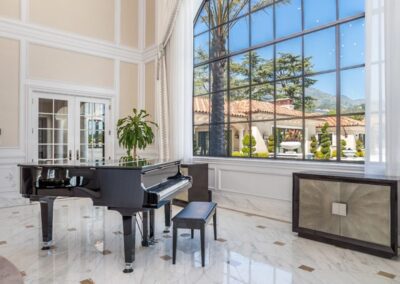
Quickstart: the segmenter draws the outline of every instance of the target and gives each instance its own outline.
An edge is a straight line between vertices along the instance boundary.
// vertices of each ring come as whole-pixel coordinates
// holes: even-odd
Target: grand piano
[[[42,249],[49,249],[52,244],[53,205],[56,197],[72,197],[91,198],[94,206],[105,206],[110,210],[114,210],[120,213],[122,217],[124,241],[125,273],[133,272],[133,263],[135,259],[136,214],[142,211],[143,230],[142,245],[147,246],[154,241],[154,209],[164,206],[165,210],[165,218],[166,230],[170,226],[171,212],[171,200],[178,194],[190,188],[192,184],[191,177],[182,175],[180,169],[180,161],[139,160],[125,162],[113,161],[86,163],[71,163],[58,165],[36,164],[20,164],[20,194],[32,201],[40,201],[43,244]]]

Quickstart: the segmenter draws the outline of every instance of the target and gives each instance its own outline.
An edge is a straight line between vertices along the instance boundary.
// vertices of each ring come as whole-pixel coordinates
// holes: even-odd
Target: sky
[[[271,5],[252,14],[251,21],[252,30],[250,31],[250,17],[248,16],[239,19],[231,26],[229,34],[229,51],[233,52],[245,49],[251,46],[264,43],[273,40],[273,10]],[[336,69],[336,28],[334,27],[308,34],[304,38],[304,53],[306,57],[311,57],[314,64],[313,70],[316,72],[332,70]],[[364,18],[345,23],[340,26],[340,68],[364,64],[364,31],[365,27]],[[276,39],[291,35],[302,31],[302,21],[301,0],[292,0],[288,4],[277,3],[275,7],[276,19]],[[304,0],[304,29],[307,30],[336,21],[336,0]],[[341,71],[342,80],[341,93],[353,99],[361,99],[365,96],[364,79],[364,71],[362,67],[355,70]],[[364,11],[364,0],[339,0],[339,19],[358,15]],[[277,52],[288,52],[301,54],[301,38],[280,42],[277,46]],[[324,92],[335,94],[336,84],[331,81],[332,76],[318,76],[319,81],[313,86]],[[196,37],[195,45],[199,44],[204,47],[208,46],[208,32]],[[195,25],[195,35],[208,29],[204,23]],[[250,33],[251,31],[251,44],[249,32]]]

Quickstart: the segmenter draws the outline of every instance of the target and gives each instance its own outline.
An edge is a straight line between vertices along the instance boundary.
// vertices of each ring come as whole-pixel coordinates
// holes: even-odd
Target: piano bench
[[[193,238],[195,229],[200,230],[201,240],[201,250],[202,266],[205,267],[205,231],[206,225],[210,220],[212,216],[213,220],[214,238],[217,241],[217,225],[216,214],[217,204],[213,202],[191,202],[173,218],[173,264],[177,263],[176,262],[177,238],[177,229],[191,229],[191,238]]]

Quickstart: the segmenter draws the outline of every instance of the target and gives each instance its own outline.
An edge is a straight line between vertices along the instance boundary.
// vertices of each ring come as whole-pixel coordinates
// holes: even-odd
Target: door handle
[[[72,158],[72,150],[69,150],[69,159],[71,162]]]
[[[80,156],[79,150],[76,150],[76,158],[79,162]]]

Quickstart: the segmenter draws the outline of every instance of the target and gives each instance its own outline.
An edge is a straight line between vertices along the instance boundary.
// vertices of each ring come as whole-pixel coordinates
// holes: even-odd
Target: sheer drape
[[[400,1],[394,0],[366,0],[366,7],[366,102],[367,142],[366,146],[367,150],[366,164],[365,168],[366,172],[375,174],[382,173],[392,176],[400,176],[400,153],[399,149],[400,143],[400,60]]]

